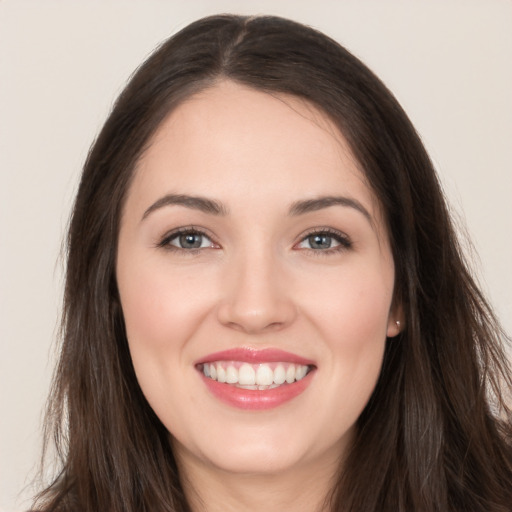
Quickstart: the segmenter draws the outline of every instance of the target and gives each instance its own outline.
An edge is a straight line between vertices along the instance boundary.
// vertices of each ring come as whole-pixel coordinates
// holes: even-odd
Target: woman
[[[502,345],[505,337],[463,261],[434,170],[409,120],[386,88],[362,63],[333,41],[311,29],[283,19],[218,16],[197,21],[174,36],[142,65],[121,95],[89,155],[76,200],[69,232],[62,353],[48,413],[48,428],[61,450],[62,470],[52,485],[39,496],[40,510],[97,511],[275,509],[377,511],[510,510],[512,472],[511,415],[505,399],[512,382]]]

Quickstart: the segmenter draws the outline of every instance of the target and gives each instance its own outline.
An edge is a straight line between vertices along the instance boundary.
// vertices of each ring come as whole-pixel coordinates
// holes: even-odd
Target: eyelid
[[[347,250],[351,248],[353,244],[350,238],[346,233],[330,227],[316,227],[308,230],[300,235],[298,239],[292,246],[298,250],[307,250],[315,253],[316,254]],[[334,247],[322,250],[317,249],[297,248],[297,245],[304,241],[309,237],[318,234],[324,234],[329,236],[337,241],[339,245]]]
[[[325,254],[331,252],[346,250],[352,248],[352,242],[349,236],[345,233],[331,227],[326,227],[320,226],[308,230],[300,235],[297,241],[293,244],[293,248],[299,250],[306,250],[317,254],[321,253]],[[220,248],[220,244],[216,241],[216,237],[207,229],[193,225],[179,227],[166,232],[155,245],[158,247],[171,250],[184,251],[189,253],[205,249],[206,248],[184,249],[169,244],[171,240],[181,235],[186,234],[193,233],[201,235],[207,238],[211,241],[214,248]],[[334,247],[322,250],[317,249],[297,248],[297,245],[304,241],[308,237],[317,234],[325,234],[335,239],[340,244]]]
[[[205,248],[185,249],[169,244],[171,240],[181,235],[194,233],[205,237],[211,241],[214,248],[220,248],[220,246],[213,235],[207,229],[192,225],[187,226],[182,226],[171,230],[165,233],[156,244],[157,247],[172,250],[192,252],[201,250]]]

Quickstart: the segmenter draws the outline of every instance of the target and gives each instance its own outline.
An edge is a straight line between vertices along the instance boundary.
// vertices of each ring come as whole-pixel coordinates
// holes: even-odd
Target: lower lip
[[[275,408],[290,401],[305,391],[312,379],[313,370],[308,373],[304,378],[291,384],[284,384],[276,388],[264,390],[250,390],[219,382],[205,376],[201,373],[204,382],[207,387],[214,396],[223,402],[240,409],[249,410],[265,410]]]

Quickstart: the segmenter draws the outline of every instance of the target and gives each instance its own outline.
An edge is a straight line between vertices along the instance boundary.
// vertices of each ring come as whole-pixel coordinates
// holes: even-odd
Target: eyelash
[[[213,246],[219,246],[214,240],[213,237],[204,230],[193,226],[188,226],[174,230],[171,232],[166,234],[163,238],[157,245],[157,247],[172,251],[177,251],[189,254],[195,254],[205,248],[203,247],[187,249],[171,245],[172,240],[184,235],[199,235],[205,237],[210,240]]]
[[[316,256],[326,256],[331,254],[345,251],[352,248],[352,243],[349,237],[342,232],[329,228],[315,228],[302,235],[299,241],[293,247],[295,248],[310,237],[317,235],[323,235],[335,240],[339,245],[325,249],[302,248]],[[171,242],[177,238],[184,235],[197,235],[205,237],[210,240],[213,246],[220,247],[214,240],[213,237],[204,230],[194,226],[187,226],[175,230],[165,235],[157,245],[157,247],[172,251],[177,251],[189,254],[195,254],[208,247],[188,248],[188,249],[171,245]]]
[[[336,241],[340,245],[336,246],[321,250],[322,249],[305,248],[302,250],[306,250],[316,256],[327,256],[332,254],[346,251],[352,248],[353,244],[349,237],[342,232],[331,228],[324,227],[322,228],[315,228],[305,234],[301,235],[300,240],[293,246],[295,247],[305,241],[310,237],[317,235],[324,235]]]

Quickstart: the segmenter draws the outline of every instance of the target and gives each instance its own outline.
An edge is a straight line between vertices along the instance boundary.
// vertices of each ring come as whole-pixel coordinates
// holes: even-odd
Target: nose
[[[218,318],[219,322],[230,328],[250,334],[255,334],[283,329],[294,321],[297,313],[290,288],[286,278],[286,274],[277,262],[277,258],[267,254],[253,255],[249,257],[240,257],[238,262],[226,269],[225,277],[222,286],[223,291],[221,300],[218,307]]]

